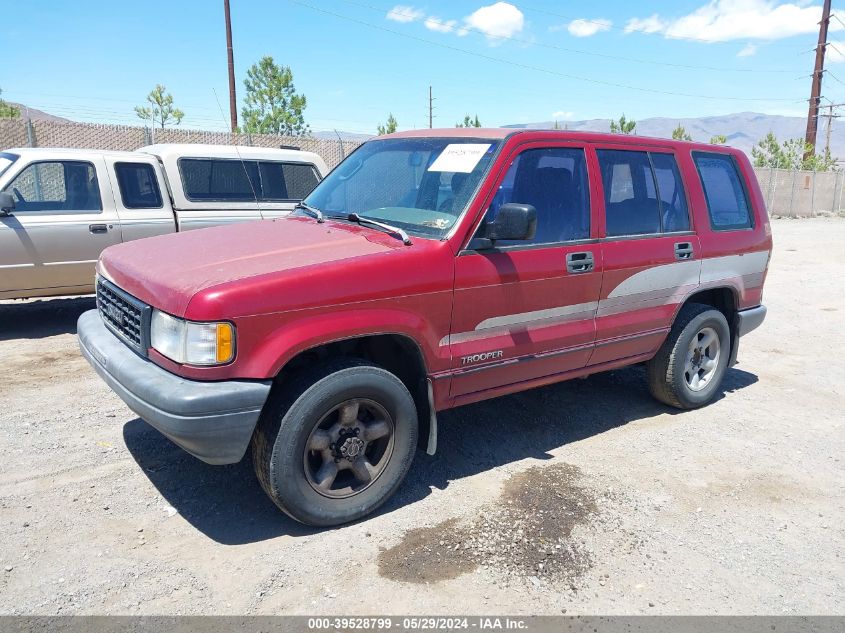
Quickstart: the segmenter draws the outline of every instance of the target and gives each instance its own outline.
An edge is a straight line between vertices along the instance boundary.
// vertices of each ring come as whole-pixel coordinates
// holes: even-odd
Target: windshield
[[[369,141],[341,164],[306,197],[305,203],[322,211],[325,216],[347,216],[352,213],[387,223],[419,236],[440,238],[445,235],[465,210],[477,187],[489,168],[500,142],[494,139],[436,138],[399,138]]]
[[[5,171],[18,157],[17,155],[5,152],[0,152],[0,175],[2,175]]]

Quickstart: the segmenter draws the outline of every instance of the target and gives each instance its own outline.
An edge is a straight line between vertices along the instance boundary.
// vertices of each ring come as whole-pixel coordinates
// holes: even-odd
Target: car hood
[[[391,236],[368,228],[336,222],[317,223],[313,218],[288,217],[270,221],[265,220],[191,231],[139,240],[115,246],[104,251],[98,266],[99,272],[123,289],[147,303],[178,316],[183,316],[191,298],[199,292],[247,278],[269,275],[307,274],[305,270],[334,262],[387,253],[409,248]]]

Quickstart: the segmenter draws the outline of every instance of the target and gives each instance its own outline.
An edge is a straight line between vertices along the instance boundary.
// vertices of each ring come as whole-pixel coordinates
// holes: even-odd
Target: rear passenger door
[[[497,177],[499,181],[479,231],[483,231],[483,224],[494,219],[501,205],[509,202],[533,205],[537,213],[536,238],[526,241],[497,241],[493,249],[463,250],[456,259],[455,289],[451,335],[440,344],[450,344],[453,362],[452,397],[457,397],[580,368],[587,363],[595,337],[594,318],[601,285],[601,259],[591,216],[591,201],[595,198],[588,172],[588,157],[583,145],[531,145],[512,157],[509,168]]]
[[[596,347],[588,364],[597,365],[614,360],[652,353],[663,341],[678,304],[686,294],[698,287],[700,271],[700,245],[691,225],[688,198],[673,151],[649,147],[596,146],[603,195],[604,219],[602,247],[603,280],[596,320]]]
[[[64,290],[73,294],[93,285],[95,264],[102,250],[121,241],[121,227],[115,209],[103,158],[93,157],[89,160],[47,160],[30,163],[4,188],[16,199],[16,207],[9,217],[0,217],[0,275],[2,279],[1,291],[48,291],[58,295]]]
[[[110,174],[116,194],[117,210],[121,220],[123,242],[175,232],[175,218],[166,191],[162,191],[162,182],[160,166],[156,160],[130,161],[107,159],[110,163]]]

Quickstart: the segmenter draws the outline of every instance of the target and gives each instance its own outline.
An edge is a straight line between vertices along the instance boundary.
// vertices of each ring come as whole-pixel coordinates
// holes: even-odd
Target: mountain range
[[[805,134],[806,118],[747,112],[694,118],[650,118],[638,120],[635,131],[637,135],[666,138],[671,138],[672,131],[680,124],[695,141],[709,142],[712,136],[721,135],[727,136],[727,144],[749,153],[752,147],[770,131],[781,141],[793,138],[803,138]],[[610,127],[610,119],[590,119],[577,121],[557,121],[558,126],[571,130],[584,131],[609,132]],[[832,155],[845,158],[845,124],[837,125],[835,118],[830,141]],[[505,125],[512,128],[546,129],[554,127],[555,120],[530,123]],[[818,133],[818,148],[824,147],[827,119],[821,118]]]

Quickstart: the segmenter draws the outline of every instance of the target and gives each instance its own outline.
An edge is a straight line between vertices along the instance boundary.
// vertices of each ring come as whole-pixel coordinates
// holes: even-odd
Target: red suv
[[[354,520],[374,510],[397,489],[408,470],[420,436],[431,453],[436,447],[438,411],[514,392],[637,363],[646,363],[650,391],[664,404],[685,409],[702,406],[717,396],[725,371],[736,362],[739,338],[763,322],[762,292],[772,246],[770,227],[754,172],[744,153],[726,147],[617,135],[506,129],[452,129],[403,132],[368,141],[321,182],[290,217],[140,240],[106,249],[98,265],[97,308],[81,316],[78,331],[83,354],[133,411],[191,454],[213,465],[238,462],[250,446],[260,485],[280,508],[300,522],[326,526]]]

